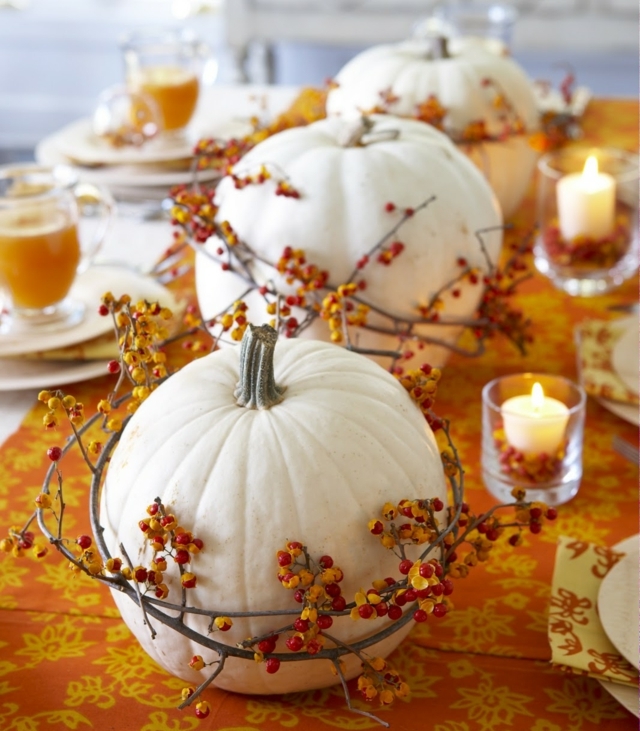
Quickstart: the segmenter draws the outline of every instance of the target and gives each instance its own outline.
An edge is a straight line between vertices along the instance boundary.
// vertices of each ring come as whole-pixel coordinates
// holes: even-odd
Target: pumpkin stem
[[[242,339],[240,355],[240,377],[234,393],[239,406],[254,409],[268,409],[282,401],[284,392],[286,388],[276,385],[274,375],[274,351],[278,336],[276,331],[268,325],[256,326],[250,324]]]
[[[431,58],[436,59],[442,59],[451,58],[448,48],[448,37],[436,35],[431,38]]]
[[[378,131],[374,130],[375,122],[368,116],[362,115],[359,119],[342,129],[337,142],[343,147],[352,147],[365,146],[372,143],[394,139],[400,135],[399,130],[384,130]]]

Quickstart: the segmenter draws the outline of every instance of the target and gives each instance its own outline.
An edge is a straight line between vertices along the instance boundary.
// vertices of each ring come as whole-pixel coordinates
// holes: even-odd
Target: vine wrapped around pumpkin
[[[342,682],[349,708],[370,715],[352,706],[346,679],[359,674],[358,688],[365,699],[387,705],[410,689],[383,659],[414,624],[447,614],[454,582],[490,555],[492,544],[503,537],[516,546],[524,528],[534,533],[556,513],[543,505],[526,503],[523,490],[515,493],[515,517],[498,518],[499,507],[475,516],[463,499],[463,472],[445,420],[438,419],[431,409],[441,373],[426,366],[398,381],[369,360],[332,345],[288,339],[277,344],[272,328],[247,326],[241,353],[228,348],[196,361],[167,378],[143,367],[134,400],[111,393],[90,419],[71,395],[43,392],[40,397],[47,407],[45,426],[52,428],[52,414],[65,413],[76,437],[62,449],[53,446],[47,454],[52,463],[32,517],[23,528],[13,528],[1,547],[19,556],[34,542],[29,523],[36,517],[47,540],[69,560],[73,569],[109,586],[125,620],[146,650],[170,671],[192,683],[184,690],[182,706],[194,704],[197,717],[205,718],[210,710],[201,693],[210,683],[244,692],[270,692]],[[93,533],[69,540],[64,534],[64,480],[59,466],[66,452],[78,445],[91,468],[90,515]],[[137,365],[126,365],[137,335],[149,334],[140,361],[151,364],[161,344],[153,339],[153,318],[140,313],[156,312],[156,305],[107,296],[103,303],[121,325],[121,365],[130,379]],[[251,556],[273,551],[277,577],[270,562],[246,579],[243,552],[237,548],[238,515],[245,514],[255,545],[244,545]],[[109,436],[105,443],[84,442],[86,432],[100,421]],[[118,424],[117,411],[130,401],[133,413]],[[453,491],[453,504],[446,508],[445,473]],[[439,447],[423,417],[444,436]],[[312,663],[299,673],[300,661],[328,660]]]

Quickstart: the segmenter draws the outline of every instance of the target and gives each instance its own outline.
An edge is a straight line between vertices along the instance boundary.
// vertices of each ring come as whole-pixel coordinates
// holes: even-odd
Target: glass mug
[[[185,129],[192,117],[198,101],[203,60],[209,55],[207,47],[189,31],[166,29],[159,30],[147,29],[128,34],[121,43],[125,67],[126,84],[132,90],[152,98],[159,108],[162,118],[162,131],[167,135],[179,136]]]
[[[64,329],[80,322],[84,314],[84,304],[67,297],[78,272],[85,268],[101,246],[109,227],[114,205],[109,192],[92,185],[78,183],[75,174],[66,166],[44,167],[33,165],[0,167],[0,292],[3,297],[4,316],[0,318],[0,332],[17,334]],[[81,217],[98,218],[98,224],[86,246],[80,245],[89,237],[79,234],[78,225]]]

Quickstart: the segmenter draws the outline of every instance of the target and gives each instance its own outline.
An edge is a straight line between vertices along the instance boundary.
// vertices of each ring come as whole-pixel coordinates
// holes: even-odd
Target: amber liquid
[[[199,91],[199,83],[196,75],[179,67],[161,66],[141,68],[133,80],[135,86],[153,97],[162,112],[163,118],[163,130],[169,131],[185,128],[192,116],[197,103]]]
[[[14,307],[25,309],[42,309],[56,304],[66,297],[74,280],[80,257],[80,249],[76,225],[70,218],[61,211],[31,211],[27,212],[12,211],[0,214],[0,283],[9,289]]]

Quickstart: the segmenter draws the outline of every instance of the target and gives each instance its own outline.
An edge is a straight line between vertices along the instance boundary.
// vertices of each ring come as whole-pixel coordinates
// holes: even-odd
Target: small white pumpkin
[[[231,177],[222,180],[216,193],[219,222],[227,221],[259,257],[275,264],[286,246],[304,250],[308,261],[329,272],[334,287],[345,282],[358,262],[401,218],[401,208],[414,208],[434,194],[436,200],[404,223],[396,237],[406,245],[402,254],[388,267],[373,260],[362,272],[368,286],[361,299],[400,318],[417,317],[419,304],[426,304],[432,295],[461,272],[456,259],[465,258],[471,266],[487,271],[487,264],[476,236],[478,230],[502,225],[498,204],[481,173],[444,135],[427,124],[386,115],[372,115],[372,143],[355,146],[343,146],[353,123],[336,117],[274,135],[252,149],[234,169],[238,172],[256,172],[263,163],[287,177],[300,193],[300,200],[274,195],[274,180],[237,190]],[[196,260],[196,282],[198,299],[204,318],[214,317],[246,291],[246,281],[200,253]],[[459,297],[444,295],[444,315],[470,318],[475,311],[482,293],[482,286],[461,282]],[[358,336],[361,347],[395,351],[398,338],[360,329]],[[459,335],[460,327],[420,325],[415,330],[452,343]],[[246,298],[251,322],[269,322],[263,298],[255,292]],[[417,366],[426,360],[439,365],[445,362],[449,352],[441,347],[427,347],[416,360]],[[279,291],[287,289],[275,271],[254,263],[252,271],[259,284],[277,280]],[[496,262],[503,237],[499,229],[483,236],[489,256]],[[329,339],[327,323],[317,319],[302,336]],[[213,255],[221,243],[213,238],[205,246]],[[399,210],[386,212],[385,203],[394,201]],[[377,321],[372,313],[370,322],[389,327],[389,321]],[[393,140],[384,137],[397,134]]]
[[[471,144],[460,143],[461,148],[485,174],[500,201],[505,219],[513,214],[524,195],[534,170],[537,155],[528,142],[528,135],[539,127],[539,118],[531,83],[522,68],[507,55],[496,53],[495,47],[475,38],[452,38],[445,46],[447,57],[439,57],[434,52],[436,39],[413,40],[395,44],[375,46],[361,53],[346,64],[336,77],[337,87],[328,94],[327,114],[350,117],[379,106],[382,100],[381,94],[389,93],[395,100],[389,107],[389,113],[401,116],[413,116],[418,106],[434,95],[447,112],[444,122],[444,130],[456,139],[468,125],[481,120],[485,122],[488,135],[499,136],[503,131],[502,110],[494,105],[496,92],[500,92],[523,123],[527,134],[509,136],[503,141],[489,141]],[[485,88],[482,83],[486,78],[495,84]]]
[[[337,346],[313,341],[283,340],[275,347],[275,385],[285,389],[281,402],[275,390],[271,408],[242,408],[235,397],[256,382],[255,364],[265,368],[273,354],[273,342],[259,338],[263,353],[255,360],[239,359],[240,348],[226,348],[190,364],[167,381],[142,404],[125,429],[108,468],[100,513],[105,541],[113,556],[119,556],[121,542],[134,563],[148,566],[153,554],[137,524],[157,496],[185,528],[204,541],[204,549],[191,560],[198,586],[188,592],[189,605],[228,612],[293,609],[300,606],[277,579],[276,553],[288,539],[304,541],[312,556],[331,555],[344,572],[343,595],[350,602],[358,589],[388,575],[398,576],[398,559],[367,531],[368,520],[379,515],[383,503],[408,498],[447,498],[440,453],[430,429],[402,386],[377,364]],[[273,676],[253,661],[230,657],[215,683],[221,688],[244,693],[281,693],[328,686],[337,682],[329,661],[285,662]],[[195,684],[204,681],[210,671],[195,672],[188,664],[193,654],[202,654],[206,662],[217,656],[158,622],[152,622],[159,635],[153,641],[136,604],[116,590],[113,596],[125,622],[151,657],[171,673]],[[217,633],[214,638],[229,645],[274,630],[288,622],[284,617],[236,618],[230,631]],[[356,621],[347,616],[336,619],[330,632],[348,643],[362,639],[389,625],[390,620]],[[372,654],[387,655],[409,631],[412,622],[371,649]],[[180,591],[176,565],[164,572],[170,591],[168,601],[179,601]],[[185,624],[205,634],[209,619],[189,614]],[[361,671],[357,657],[345,657],[349,678]],[[408,549],[414,560],[424,548]],[[245,369],[238,390],[241,366]]]

